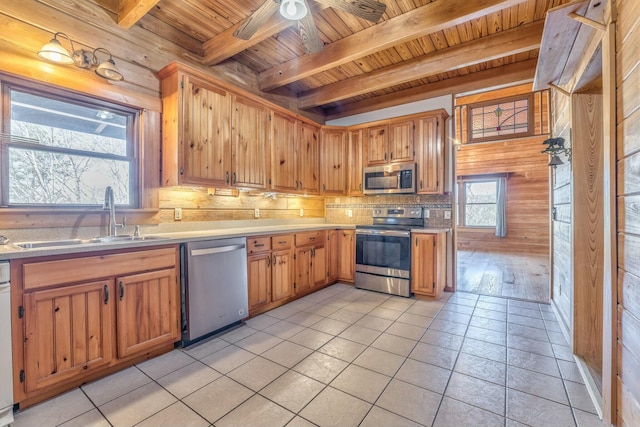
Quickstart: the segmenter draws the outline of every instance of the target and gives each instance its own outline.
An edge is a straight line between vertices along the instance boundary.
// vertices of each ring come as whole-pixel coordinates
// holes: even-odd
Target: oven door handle
[[[362,230],[356,230],[356,234],[371,235],[393,236],[398,237],[410,237],[410,231],[383,230],[376,230],[364,229]]]

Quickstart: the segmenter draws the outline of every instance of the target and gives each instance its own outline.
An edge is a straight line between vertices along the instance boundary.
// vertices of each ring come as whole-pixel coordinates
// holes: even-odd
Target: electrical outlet
[[[423,216],[424,219],[426,219],[430,218],[430,210],[426,209],[424,209]]]
[[[451,218],[452,212],[450,210],[446,210],[444,213],[444,219],[450,220]]]
[[[299,209],[299,215],[301,218],[304,214],[304,211],[301,207],[301,209]]]
[[[349,218],[353,217],[353,213],[352,209],[348,209],[347,211],[347,215]]]
[[[260,209],[256,208],[255,210],[254,208],[254,216],[255,218],[259,218],[260,216]]]
[[[175,208],[174,211],[174,221],[175,219],[177,221],[182,220],[182,208]]]

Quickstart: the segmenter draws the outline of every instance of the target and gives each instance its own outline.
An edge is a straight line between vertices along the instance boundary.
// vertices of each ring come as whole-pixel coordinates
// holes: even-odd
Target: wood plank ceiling
[[[345,116],[368,110],[449,93],[463,92],[489,86],[533,80],[546,11],[569,0],[381,0],[386,5],[386,10],[379,22],[375,24],[331,7],[321,0],[308,0],[324,48],[320,53],[306,54],[295,22],[285,20],[276,12],[249,41],[232,37],[233,31],[255,10],[266,0],[92,0],[118,17],[120,27],[126,28],[137,25],[163,39],[171,40],[205,65],[212,66],[227,61],[237,61],[255,72],[261,90],[296,97],[299,108],[319,113],[328,118]]]

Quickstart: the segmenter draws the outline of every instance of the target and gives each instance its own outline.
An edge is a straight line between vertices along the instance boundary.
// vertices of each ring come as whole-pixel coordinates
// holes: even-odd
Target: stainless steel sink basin
[[[153,236],[144,236],[122,235],[120,236],[111,236],[97,237],[89,239],[71,239],[63,240],[41,241],[19,242],[15,245],[25,249],[38,249],[74,245],[90,245],[102,243],[114,243],[153,240],[161,239],[161,237]]]

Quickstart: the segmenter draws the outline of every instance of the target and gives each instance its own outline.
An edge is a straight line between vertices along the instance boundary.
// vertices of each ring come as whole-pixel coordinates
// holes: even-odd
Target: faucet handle
[[[126,226],[126,218],[124,215],[122,218],[122,222],[123,223],[119,224],[120,228],[122,228]]]
[[[139,237],[140,235],[140,227],[141,226],[137,225],[135,227],[133,236],[135,237]]]

